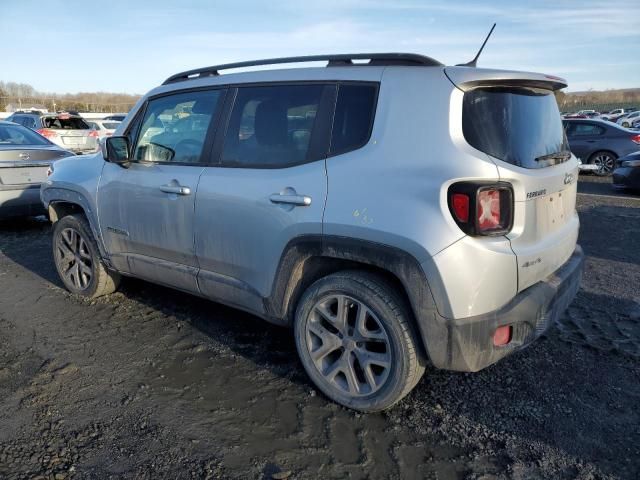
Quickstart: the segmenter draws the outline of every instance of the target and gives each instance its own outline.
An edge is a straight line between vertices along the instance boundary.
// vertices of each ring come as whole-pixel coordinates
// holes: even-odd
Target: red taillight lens
[[[513,219],[513,195],[511,185],[505,182],[492,183],[484,182],[460,182],[449,186],[448,197],[449,209],[458,226],[468,235],[503,235],[511,230]]]
[[[91,130],[88,135],[89,137],[93,137],[95,138],[99,137],[99,135],[97,131],[95,130]]]
[[[477,200],[477,225],[480,231],[486,231],[500,227],[501,223],[500,194],[498,190],[482,190],[478,192]]]
[[[36,130],[37,132],[38,133],[46,138],[50,138],[55,137],[58,135],[54,130],[43,128],[44,129],[40,129]]]
[[[451,197],[451,204],[454,215],[458,221],[463,222],[469,222],[469,197],[467,194],[459,193],[454,193]]]
[[[631,139],[634,143],[639,144],[640,144],[640,134],[639,134],[631,137]]]

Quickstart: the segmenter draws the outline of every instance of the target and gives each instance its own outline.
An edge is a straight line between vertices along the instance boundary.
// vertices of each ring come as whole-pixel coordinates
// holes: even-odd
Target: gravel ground
[[[529,348],[477,374],[466,374],[429,370],[415,390],[392,411],[363,416],[333,404],[314,390],[298,362],[291,333],[229,308],[140,281],[126,280],[119,293],[90,302],[63,291],[51,261],[49,224],[41,220],[0,223],[0,479],[115,478],[277,478],[530,479],[638,479],[640,473],[640,199],[631,196],[611,197],[609,185],[589,176],[580,184],[579,207],[582,223],[580,242],[588,255],[582,290],[555,328]]]

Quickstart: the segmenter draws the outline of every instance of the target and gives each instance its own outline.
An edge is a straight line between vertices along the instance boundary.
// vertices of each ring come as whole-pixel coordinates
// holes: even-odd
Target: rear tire
[[[72,214],[64,217],[54,224],[52,245],[54,261],[57,271],[65,287],[72,293],[90,298],[94,298],[115,292],[120,282],[120,275],[107,269],[101,258],[97,244],[90,227],[84,215],[80,214]]]
[[[597,151],[590,156],[588,163],[598,165],[598,170],[595,170],[594,173],[599,176],[606,176],[611,174],[615,167],[616,155],[611,152],[607,151]]]
[[[395,291],[393,286],[383,278],[366,272],[354,271],[344,271],[322,278],[309,287],[298,304],[295,317],[294,330],[296,346],[304,368],[316,386],[328,397],[341,405],[364,412],[374,412],[389,408],[399,401],[413,389],[423,375],[425,361],[420,353],[419,340],[412,322],[412,315],[406,303]]]

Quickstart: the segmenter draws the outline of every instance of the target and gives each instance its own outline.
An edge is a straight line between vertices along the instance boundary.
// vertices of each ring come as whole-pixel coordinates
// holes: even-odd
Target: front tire
[[[341,405],[364,412],[380,411],[391,407],[411,391],[424,373],[424,359],[420,353],[419,341],[412,322],[412,316],[405,302],[383,278],[366,272],[345,271],[330,275],[315,282],[303,295],[296,310],[294,330],[297,349],[305,370],[318,388],[327,396]]]
[[[94,298],[114,292],[119,284],[120,276],[115,272],[109,271],[102,261],[97,244],[86,218],[80,214],[75,214],[64,217],[55,223],[53,234],[53,256],[57,272],[65,287],[72,293],[90,298]]]

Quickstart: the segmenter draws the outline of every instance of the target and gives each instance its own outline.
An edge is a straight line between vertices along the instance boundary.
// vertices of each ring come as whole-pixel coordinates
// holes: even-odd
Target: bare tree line
[[[83,92],[72,94],[59,94],[40,92],[36,91],[30,84],[0,81],[0,111],[33,108],[45,108],[51,111],[66,110],[74,110],[88,112],[128,112],[141,96],[122,93],[96,92]],[[572,111],[587,108],[591,108],[602,111],[620,107],[624,108],[632,106],[640,107],[640,88],[634,89],[578,92],[568,93],[561,91],[556,92],[556,99],[561,111]]]
[[[561,91],[556,92],[556,99],[561,111],[574,111],[582,109],[594,109],[600,111],[607,111],[615,108],[640,107],[640,88],[635,89],[610,90],[600,91],[575,92],[569,93]]]
[[[67,110],[73,110],[87,112],[128,112],[141,96],[122,93],[96,92],[82,92],[71,94],[59,94],[36,91],[32,86],[24,83],[8,82],[0,81],[0,111],[35,108],[44,108],[50,111]]]

